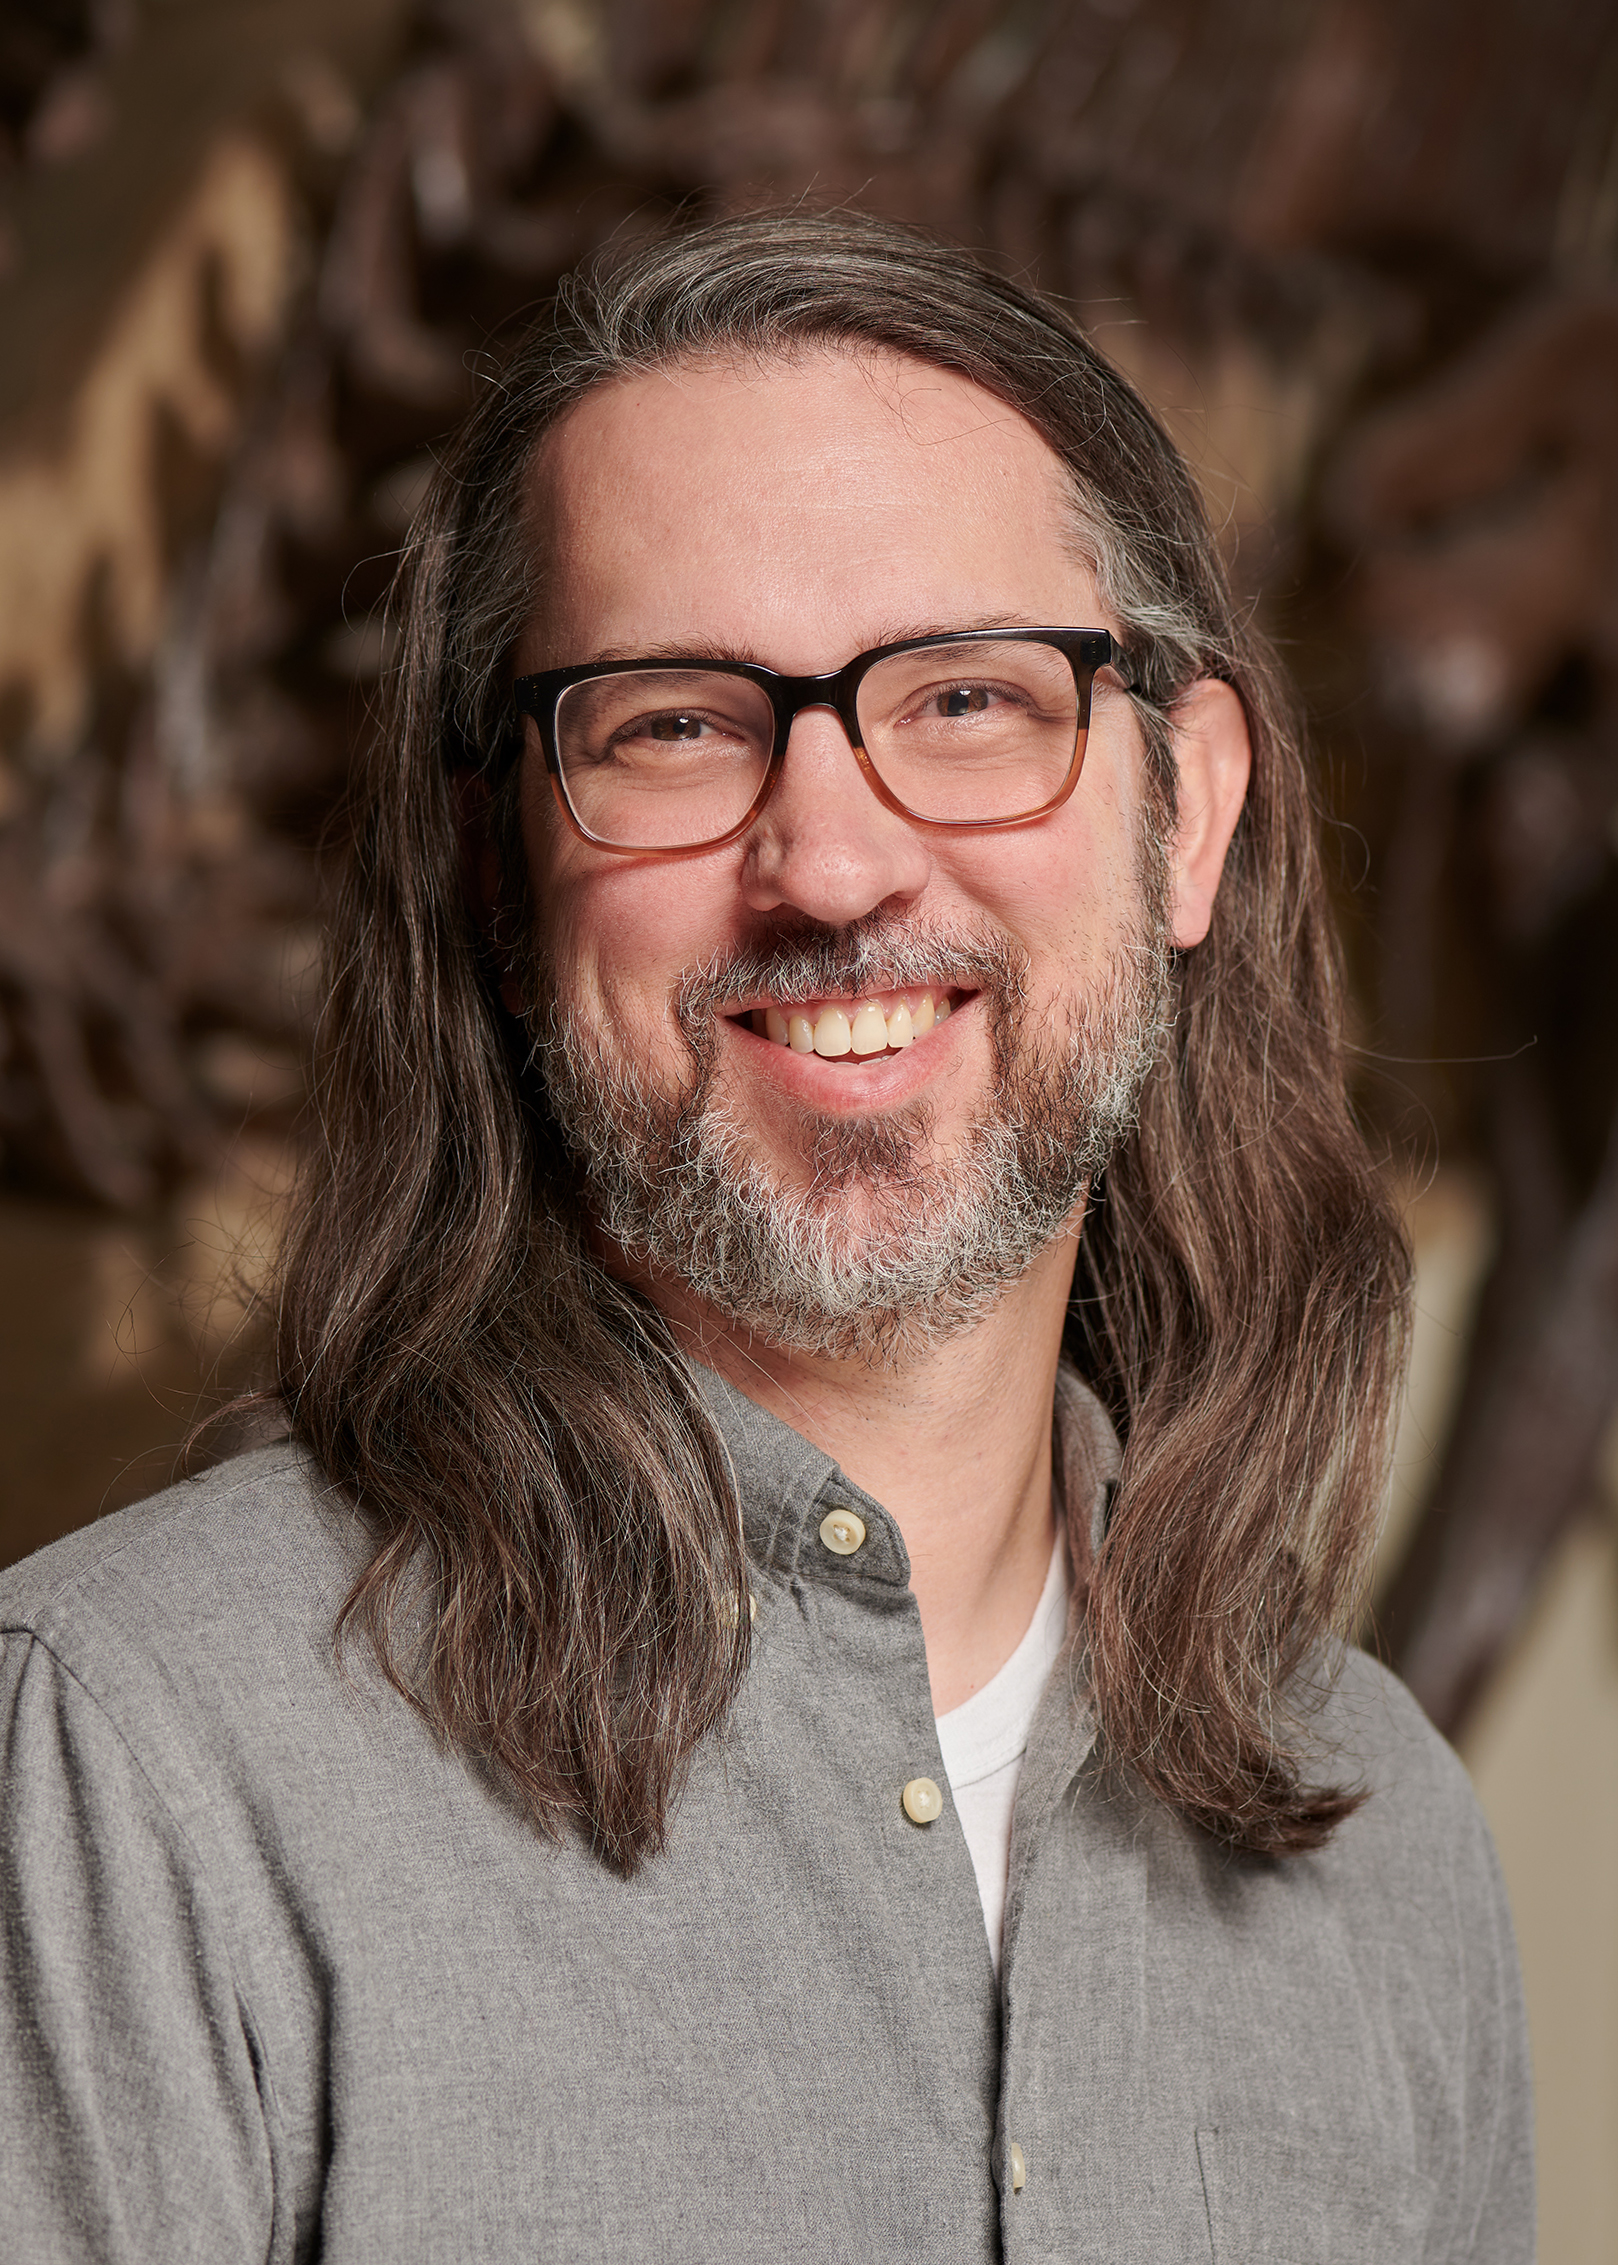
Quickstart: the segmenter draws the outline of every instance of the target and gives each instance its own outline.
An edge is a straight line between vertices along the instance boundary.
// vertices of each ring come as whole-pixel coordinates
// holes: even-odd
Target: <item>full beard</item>
[[[824,1357],[884,1364],[910,1359],[975,1323],[1040,1254],[1065,1233],[1118,1141],[1134,1126],[1142,1086],[1163,1042],[1170,989],[1167,920],[1152,908],[1059,1029],[1032,1033],[1025,1018],[1027,964],[1003,936],[915,930],[883,918],[726,957],[685,977],[674,1001],[692,1066],[676,1090],[658,1089],[620,1057],[539,968],[530,992],[533,1061],[602,1236],[653,1277],[666,1277],[738,1328],[780,1347]],[[809,1117],[805,1129],[810,1185],[789,1187],[756,1153],[756,1129],[726,1101],[716,1098],[718,1005],[738,997],[854,995],[930,982],[976,989],[987,1009],[995,1076],[985,1111],[951,1153],[940,1151],[927,1105],[856,1121]]]

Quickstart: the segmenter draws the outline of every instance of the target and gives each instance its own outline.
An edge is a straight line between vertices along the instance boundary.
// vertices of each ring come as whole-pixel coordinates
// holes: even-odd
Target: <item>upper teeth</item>
[[[868,1056],[887,1050],[902,1050],[952,1012],[947,994],[923,991],[914,1003],[902,996],[886,1011],[870,998],[853,1003],[852,1012],[845,1006],[826,1002],[813,1017],[803,1008],[782,1007],[773,1003],[763,1010],[764,1034],[773,1042],[801,1053],[814,1052],[824,1057]],[[760,1017],[755,1009],[755,1027]]]

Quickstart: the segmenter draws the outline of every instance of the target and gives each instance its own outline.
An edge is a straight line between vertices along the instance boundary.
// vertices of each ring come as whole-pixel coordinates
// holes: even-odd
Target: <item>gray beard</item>
[[[881,920],[727,957],[686,977],[674,1001],[693,1066],[677,1092],[654,1090],[537,970],[529,1030],[552,1116],[581,1172],[588,1208],[605,1238],[653,1274],[671,1279],[737,1327],[784,1349],[870,1363],[902,1361],[973,1325],[1063,1232],[1117,1143],[1135,1124],[1141,1088],[1162,1047],[1170,989],[1167,920],[1149,913],[1060,1031],[1031,1032],[1023,1019],[1027,964],[1002,937],[922,932]],[[923,1105],[861,1122],[808,1118],[809,1189],[785,1188],[754,1154],[751,1124],[713,1099],[718,1003],[741,996],[857,995],[934,981],[978,988],[988,1011],[995,1072],[988,1108],[953,1156],[936,1151],[931,1111]]]

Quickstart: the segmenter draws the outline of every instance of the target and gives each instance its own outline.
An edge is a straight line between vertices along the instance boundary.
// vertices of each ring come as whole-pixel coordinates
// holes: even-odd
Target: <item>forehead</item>
[[[677,367],[615,380],[589,394],[548,438],[534,470],[533,510],[547,593],[522,663],[530,667],[694,640],[733,644],[784,668],[817,668],[893,636],[980,619],[1096,620],[1092,586],[1076,547],[1070,482],[1054,452],[1021,414],[966,378],[896,354],[817,349],[786,360]]]

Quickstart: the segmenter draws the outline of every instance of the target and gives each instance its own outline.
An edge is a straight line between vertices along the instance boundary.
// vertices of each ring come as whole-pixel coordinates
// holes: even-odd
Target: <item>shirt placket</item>
[[[753,1498],[748,1505],[749,1541],[762,1546],[759,1578],[776,1592],[761,1604],[754,1642],[802,1646],[802,1673],[814,1683],[813,1707],[845,1771],[846,1799],[858,1811],[857,1877],[848,1881],[851,1920],[867,1986],[890,2008],[888,2033],[898,2040],[894,2084],[906,2092],[916,2134],[917,2208],[928,2207],[928,2162],[950,2158],[954,2177],[981,2194],[981,2246],[959,2221],[936,2227],[934,2254],[993,2256],[998,2247],[992,2155],[998,2089],[999,2007],[976,1880],[939,1751],[922,1635],[902,1539],[889,1513],[827,1461],[767,1506]]]

